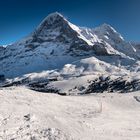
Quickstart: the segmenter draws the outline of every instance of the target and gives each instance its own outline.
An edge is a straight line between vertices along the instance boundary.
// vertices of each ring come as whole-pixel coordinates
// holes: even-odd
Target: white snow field
[[[124,94],[113,93],[111,94],[107,93],[99,94],[95,94],[80,96],[62,96],[55,94],[42,93],[30,90],[25,87],[12,87],[8,88],[1,88],[0,91],[0,140],[140,140],[140,94],[139,92]]]

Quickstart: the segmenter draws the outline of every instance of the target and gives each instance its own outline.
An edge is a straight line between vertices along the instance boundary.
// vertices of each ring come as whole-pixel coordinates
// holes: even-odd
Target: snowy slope
[[[140,103],[138,100],[140,96],[140,93],[124,94],[101,94],[97,96],[90,95],[88,96],[61,96],[53,94],[41,94],[37,92],[29,90],[24,87],[13,87],[11,88],[5,88],[0,90],[0,140],[8,140],[12,139],[17,140],[127,140],[139,140],[140,136]]]

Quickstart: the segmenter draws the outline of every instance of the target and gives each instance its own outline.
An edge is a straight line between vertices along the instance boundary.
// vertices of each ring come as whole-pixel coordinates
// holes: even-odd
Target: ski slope
[[[99,94],[93,94],[81,96],[62,96],[55,94],[41,93],[27,89],[26,87],[12,87],[8,88],[1,88],[0,91],[0,140],[139,140],[140,136],[140,93],[138,92],[133,93],[129,94],[111,94],[107,93]]]

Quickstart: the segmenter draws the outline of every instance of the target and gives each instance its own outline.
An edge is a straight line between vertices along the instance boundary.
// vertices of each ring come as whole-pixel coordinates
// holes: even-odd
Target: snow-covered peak
[[[46,17],[48,18],[52,17],[51,18],[61,17],[65,18],[64,17],[61,13],[57,12],[55,12],[50,14]]]
[[[46,24],[50,25],[55,23],[58,22],[62,21],[66,21],[66,20],[64,16],[57,12],[49,14],[41,23],[40,26]]]
[[[36,29],[33,33],[32,35],[35,40],[37,39],[35,38],[40,39],[44,41],[45,39],[45,41],[49,39],[49,40],[54,41],[62,39],[61,40],[69,39],[67,40],[71,39],[70,40],[74,38],[76,38],[76,37],[78,33],[79,27],[76,26],[71,23],[64,17],[59,13],[58,12],[54,13],[53,13],[47,16]]]
[[[96,30],[94,31],[101,35],[103,36],[104,34],[105,38],[109,39],[108,38],[112,39],[111,38],[114,40],[115,40],[115,39],[120,41],[124,41],[124,40],[120,33],[119,33],[110,25],[105,23],[101,25],[102,26],[97,27],[93,30]]]
[[[50,36],[55,36],[57,33],[57,35],[60,34],[62,27],[63,29],[66,28],[68,26],[68,22],[60,13],[56,12],[54,13],[53,13],[47,16],[36,29],[33,33],[33,36],[36,38],[40,38],[44,40],[45,38],[43,37]]]
[[[114,32],[118,32],[110,25],[105,23],[101,25],[100,28],[107,31],[111,31],[110,30]]]

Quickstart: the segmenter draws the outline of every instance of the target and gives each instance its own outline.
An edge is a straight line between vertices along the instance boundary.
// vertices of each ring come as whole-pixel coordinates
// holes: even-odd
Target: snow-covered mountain
[[[25,77],[24,78],[34,77],[33,79],[37,77],[46,78],[54,76],[60,77],[60,81],[65,80],[69,78],[86,76],[90,75],[97,78],[102,75],[110,75],[121,76],[130,75],[130,73],[134,76],[139,70],[138,68],[140,63],[139,60],[140,56],[138,52],[138,47],[132,43],[125,41],[123,38],[114,28],[107,24],[104,24],[98,27],[91,29],[87,28],[79,27],[73,24],[60,14],[56,12],[51,14],[44,19],[41,23],[31,34],[19,41],[5,47],[0,47],[0,67],[1,65],[0,74],[5,76],[7,78]],[[87,76],[86,78],[88,80]]]

